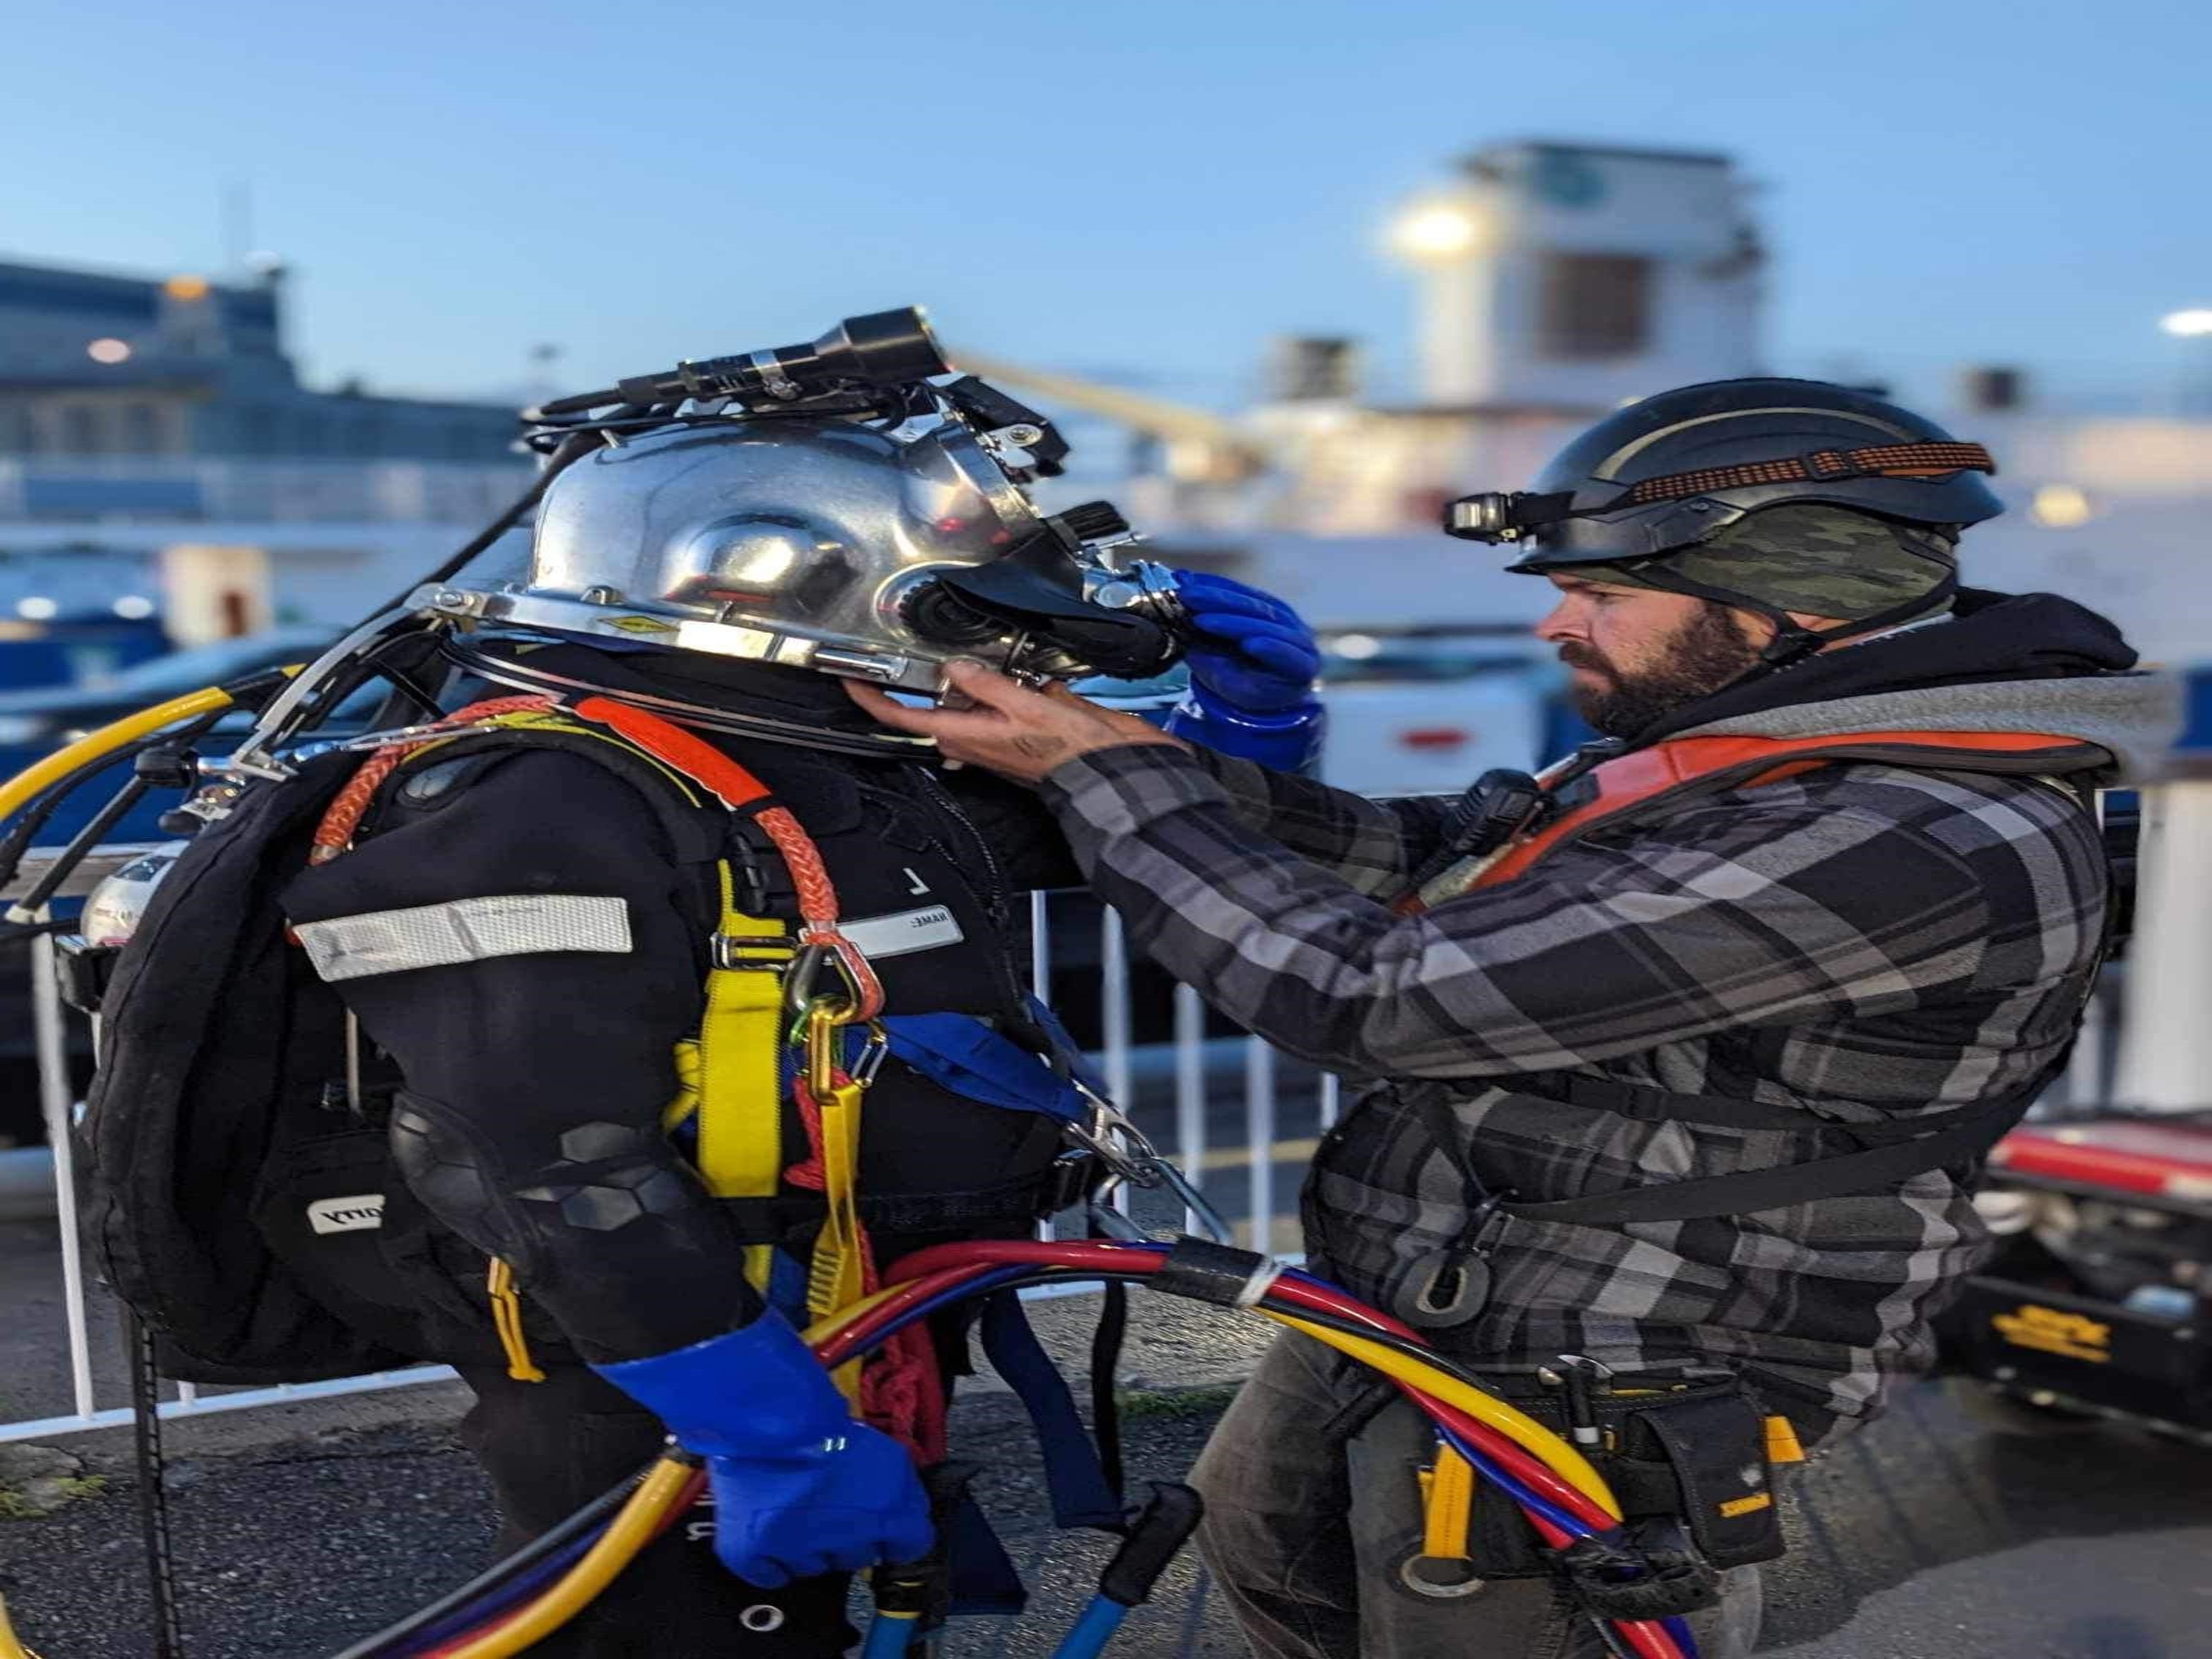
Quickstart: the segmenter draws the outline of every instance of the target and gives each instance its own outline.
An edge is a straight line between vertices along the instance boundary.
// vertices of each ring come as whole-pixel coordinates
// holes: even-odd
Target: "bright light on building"
[[[119,364],[128,361],[132,355],[132,347],[126,342],[114,337],[102,337],[90,341],[86,349],[88,356],[96,362],[109,365]]]
[[[2054,483],[2038,487],[2031,503],[2031,514],[2037,523],[2049,527],[2069,528],[2085,524],[2094,516],[2094,507],[2084,491],[2071,484]]]
[[[2212,308],[2198,307],[2180,310],[2169,313],[2161,319],[2160,326],[2168,334],[2185,337],[2212,335]]]
[[[137,620],[147,618],[154,615],[157,608],[153,599],[142,595],[126,595],[115,600],[112,607],[116,616],[127,620]]]
[[[1436,203],[1415,209],[1398,221],[1392,232],[1393,245],[1402,256],[1417,262],[1443,261],[1469,252],[1476,244],[1481,227],[1471,210],[1449,203]]]
[[[59,607],[57,602],[51,598],[33,596],[17,600],[15,609],[18,615],[27,620],[41,621],[52,619],[58,614]]]
[[[210,284],[204,276],[190,274],[179,274],[168,278],[164,284],[164,289],[169,297],[182,301],[195,301],[205,299],[210,292]]]

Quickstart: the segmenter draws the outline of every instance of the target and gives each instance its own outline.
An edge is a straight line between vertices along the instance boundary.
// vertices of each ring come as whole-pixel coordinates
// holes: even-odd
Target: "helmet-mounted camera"
[[[1571,494],[1534,494],[1528,492],[1483,492],[1452,500],[1443,509],[1443,530],[1449,536],[1494,544],[1514,542],[1567,516],[1571,501]]]

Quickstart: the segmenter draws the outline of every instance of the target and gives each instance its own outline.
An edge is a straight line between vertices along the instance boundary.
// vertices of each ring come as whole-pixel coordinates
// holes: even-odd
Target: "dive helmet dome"
[[[782,417],[668,425],[595,450],[560,471],[543,497],[526,580],[482,591],[447,583],[428,598],[429,609],[476,621],[611,639],[810,669],[927,693],[939,690],[945,663],[963,657],[1046,675],[1127,666],[1115,653],[1172,660],[1176,644],[1139,606],[1119,611],[1087,602],[1090,592],[1114,604],[1116,576],[1088,544],[1127,538],[1127,523],[1042,514],[981,439],[960,419],[890,427],[842,418]],[[1067,639],[1079,634],[1096,649],[1068,656]]]

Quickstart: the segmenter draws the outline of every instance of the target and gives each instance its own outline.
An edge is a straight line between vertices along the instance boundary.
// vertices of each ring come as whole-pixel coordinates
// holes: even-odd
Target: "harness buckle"
[[[722,933],[718,932],[710,937],[710,958],[714,969],[781,973],[795,963],[798,951],[769,938]],[[744,957],[738,952],[748,950],[773,952],[772,957]]]

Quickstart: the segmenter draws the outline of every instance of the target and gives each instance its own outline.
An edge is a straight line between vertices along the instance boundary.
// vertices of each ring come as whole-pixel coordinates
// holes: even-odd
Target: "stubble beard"
[[[1656,666],[1627,674],[1591,648],[1571,641],[1559,647],[1562,662],[1602,676],[1600,684],[1577,682],[1570,696],[1577,712],[1595,730],[1607,736],[1631,737],[1665,716],[1729,684],[1758,663],[1759,650],[1734,610],[1709,601],[1693,613],[1661,653]]]

